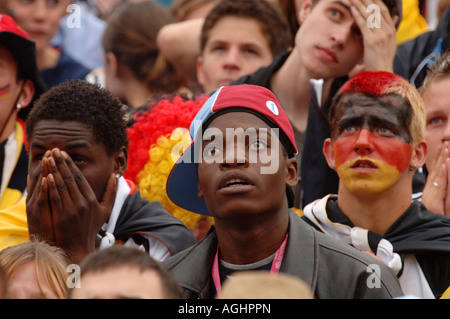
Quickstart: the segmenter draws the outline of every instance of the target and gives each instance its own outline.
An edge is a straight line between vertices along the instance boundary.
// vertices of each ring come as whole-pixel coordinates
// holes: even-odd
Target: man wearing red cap
[[[176,205],[200,214],[214,216],[216,229],[199,243],[165,261],[166,265],[184,289],[186,298],[212,298],[220,294],[223,282],[234,272],[248,270],[268,271],[273,274],[284,272],[298,277],[308,283],[316,298],[392,298],[402,294],[394,273],[377,260],[343,243],[338,242],[311,228],[296,214],[288,209],[294,205],[291,191],[298,181],[298,165],[295,155],[297,151],[292,128],[286,115],[272,92],[262,87],[251,85],[221,87],[208,99],[193,121],[190,130],[194,142],[183,154],[173,168],[169,176],[166,189],[169,197]],[[369,277],[373,274],[371,266],[380,270],[380,276],[376,278],[377,288],[373,287]],[[275,164],[276,170],[264,170]]]
[[[46,90],[37,69],[34,42],[30,41],[25,31],[18,26],[12,18],[6,15],[0,15],[0,137],[0,178],[1,182],[0,197],[0,209],[16,203],[26,188],[28,157],[26,153],[24,142],[24,121],[35,99]]]

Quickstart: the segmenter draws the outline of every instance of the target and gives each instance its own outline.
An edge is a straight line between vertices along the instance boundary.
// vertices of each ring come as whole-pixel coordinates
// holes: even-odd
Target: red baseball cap
[[[29,39],[28,35],[21,27],[17,25],[13,18],[7,15],[0,14],[0,32],[8,32],[14,34],[15,34],[26,39]]]
[[[279,138],[281,143],[287,151],[289,157],[293,157],[298,152],[292,127],[287,116],[274,95],[271,91],[263,87],[255,85],[244,84],[220,87],[204,104],[195,117],[190,127],[190,134],[193,140],[192,144],[182,155],[172,169],[168,177],[166,189],[169,198],[177,205],[190,211],[205,215],[211,216],[212,215],[207,208],[203,198],[199,198],[197,194],[198,186],[196,152],[194,151],[196,143],[201,143],[200,137],[202,132],[206,129],[213,119],[227,112],[249,112],[259,117],[274,128],[279,128]]]

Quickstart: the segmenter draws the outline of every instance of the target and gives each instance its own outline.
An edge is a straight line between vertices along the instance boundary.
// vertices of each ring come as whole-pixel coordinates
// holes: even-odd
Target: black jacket
[[[401,255],[408,254],[413,254],[416,258],[432,291],[436,298],[440,298],[443,293],[450,285],[450,218],[443,215],[436,214],[431,212],[419,201],[413,201],[409,208],[389,227],[385,234],[381,235],[369,232],[372,236],[368,237],[369,244],[374,247],[377,247],[378,241],[383,238],[387,240],[392,244],[394,252]],[[329,197],[326,207],[327,218],[332,222],[354,227],[350,220],[339,208],[337,204],[337,196]],[[310,224],[316,227],[306,216],[301,217]]]
[[[409,81],[418,88],[422,85],[424,79],[428,68],[433,62],[434,58],[438,55],[450,50],[450,8],[447,8],[435,30],[424,33],[413,39],[403,43],[398,46],[394,62],[394,73],[400,75]]]
[[[144,236],[149,236],[163,243],[173,255],[193,245],[197,242],[193,234],[180,220],[168,213],[160,203],[156,201],[149,202],[141,196],[139,191],[136,191],[125,200],[115,226],[114,234],[115,238],[124,242],[131,238],[137,243],[143,245],[147,251],[150,249],[148,242]]]

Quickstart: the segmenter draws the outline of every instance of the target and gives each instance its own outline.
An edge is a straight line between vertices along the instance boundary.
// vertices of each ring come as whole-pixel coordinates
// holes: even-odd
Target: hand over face
[[[27,200],[27,211],[30,233],[36,233],[53,241],[56,245],[69,251],[73,260],[79,260],[95,248],[96,235],[108,218],[113,207],[118,184],[115,175],[111,173],[107,182],[103,197],[99,200],[83,174],[67,153],[56,148],[51,151],[47,151],[42,160],[40,174],[36,176],[32,176],[29,184],[30,188],[29,198]]]

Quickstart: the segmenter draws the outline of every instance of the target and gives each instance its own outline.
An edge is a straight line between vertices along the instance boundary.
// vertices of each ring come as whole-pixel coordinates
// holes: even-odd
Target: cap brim
[[[208,216],[212,216],[207,207],[203,199],[198,197],[198,187],[197,164],[195,159],[194,142],[181,156],[173,167],[167,179],[166,190],[168,196],[172,202],[181,207],[192,212]]]

